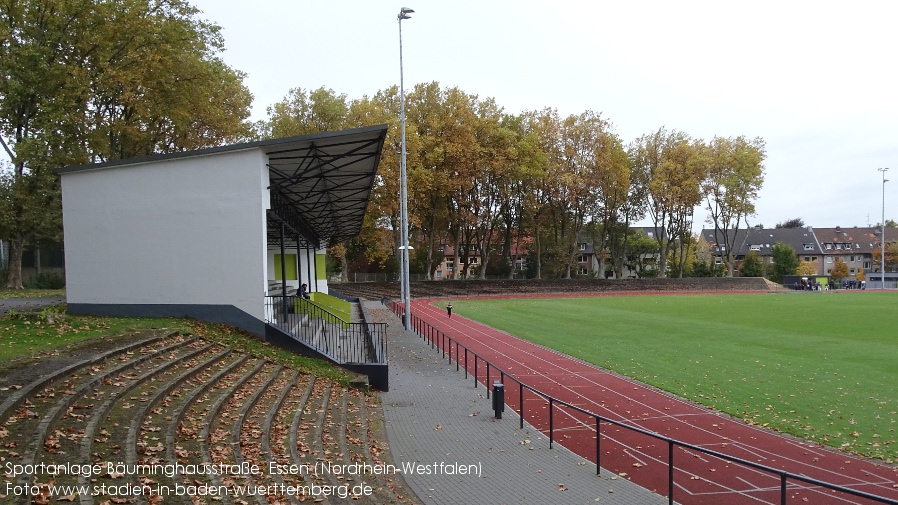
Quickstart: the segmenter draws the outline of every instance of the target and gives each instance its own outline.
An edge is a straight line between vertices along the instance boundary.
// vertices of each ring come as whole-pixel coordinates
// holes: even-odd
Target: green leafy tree
[[[815,262],[802,260],[800,262],[796,272],[799,275],[817,275],[817,267]]]
[[[443,89],[436,81],[425,84],[418,84],[407,96],[407,123],[414,125],[417,138],[415,157],[420,164],[421,176],[416,188],[409,186],[409,207],[410,219],[417,220],[419,229],[427,230],[425,250],[428,254],[428,271],[433,270],[436,240],[448,232],[453,242],[454,251],[453,276],[457,278],[462,272],[462,263],[461,245],[473,242],[473,237],[465,235],[470,216],[467,206],[475,184],[476,162],[480,151],[475,129],[477,125],[476,96],[468,94],[456,87]]]
[[[705,165],[705,178],[702,182],[702,189],[705,200],[705,207],[709,214],[708,220],[714,227],[716,236],[724,241],[725,261],[728,268],[728,275],[732,277],[734,270],[734,262],[733,253],[739,230],[744,224],[746,219],[755,214],[755,201],[764,180],[764,172],[763,161],[765,157],[764,141],[759,138],[749,140],[743,137],[728,138],[716,137],[703,149],[701,162]]]
[[[560,155],[561,119],[556,109],[546,108],[537,112],[529,112],[525,114],[525,130],[533,141],[535,151],[540,153],[539,177],[534,178],[528,193],[524,195],[524,215],[529,226],[533,244],[532,249],[528,249],[527,270],[527,277],[538,279],[544,278],[543,265],[550,266],[555,256],[548,251],[551,244],[545,244],[544,238],[550,238],[547,223],[550,219],[553,190],[552,180],[559,173]]]
[[[886,271],[893,271],[898,269],[898,242],[886,242],[885,267]],[[873,265],[881,270],[882,260],[882,246],[875,248],[872,254],[873,258]]]
[[[637,193],[644,194],[648,216],[654,224],[660,255],[659,275],[664,278],[667,274],[671,247],[687,247],[691,231],[694,209],[702,200],[701,188],[705,165],[698,156],[702,144],[684,133],[663,128],[643,136],[630,144],[628,151],[632,169],[631,176],[641,188]],[[682,251],[677,257],[684,258]],[[685,269],[677,268],[680,273]]]
[[[0,233],[10,244],[8,287],[21,288],[21,256],[26,243],[60,236],[61,210],[58,181],[53,170],[68,165],[208,147],[250,137],[250,125],[246,122],[252,97],[242,83],[243,74],[227,67],[216,55],[223,47],[219,27],[196,18],[198,11],[182,0],[23,0],[0,3],[0,143],[10,163],[3,166],[2,195],[4,211],[0,216]]]
[[[634,217],[641,217],[636,214],[636,206],[628,205],[628,200],[632,197],[633,187],[629,157],[620,139],[614,135],[608,135],[608,147],[603,154],[606,159],[596,177],[598,181],[596,188],[597,201],[595,220],[602,224],[598,229],[603,232],[598,235],[599,240],[594,241],[598,250],[608,250],[610,254],[611,268],[616,278],[621,278],[624,263],[627,259],[627,251],[630,235],[629,224]],[[600,271],[605,272],[604,260],[600,264]]]
[[[542,180],[545,175],[546,155],[539,147],[540,139],[530,127],[529,119],[533,114],[522,114],[518,115],[506,115],[503,119],[503,127],[513,132],[515,142],[512,148],[514,162],[511,173],[502,180],[502,186],[496,188],[500,196],[500,226],[503,237],[501,260],[498,270],[503,272],[510,279],[516,275],[516,262],[514,257],[521,248],[526,229],[531,222],[535,206],[530,203],[537,198],[534,189],[542,187]]]
[[[838,284],[839,284],[845,279],[849,277],[849,268],[847,264],[839,257],[835,257],[833,268],[830,270],[829,274],[832,280]]]
[[[763,266],[759,256],[755,251],[751,251],[744,258],[740,268],[740,273],[742,277],[762,277],[764,272]]]
[[[497,237],[496,231],[500,229],[503,207],[510,197],[509,192],[513,186],[513,181],[519,174],[515,168],[518,158],[518,132],[515,125],[492,98],[475,101],[476,120],[474,133],[478,148],[473,168],[471,166],[472,183],[468,191],[460,201],[462,208],[463,224],[468,230],[467,234],[473,238],[472,242],[480,245],[481,267],[476,270],[480,278],[486,278],[487,269],[482,267],[492,263],[494,241]],[[466,262],[464,270],[468,271]]]
[[[570,278],[573,269],[577,266],[578,244],[582,238],[585,226],[590,216],[607,213],[605,199],[599,195],[605,190],[611,198],[608,203],[615,202],[616,198],[610,195],[616,192],[626,195],[627,162],[617,139],[610,131],[610,124],[593,111],[587,111],[579,115],[568,116],[562,123],[561,135],[559,139],[561,146],[559,162],[555,167],[559,170],[549,177],[553,217],[551,221],[552,229],[552,238],[558,250],[557,258],[563,262],[560,266],[562,277]]]
[[[618,138],[611,132],[610,123],[595,112],[589,111],[561,119],[556,109],[547,109],[526,114],[524,130],[529,159],[543,162],[539,168],[530,172],[528,182],[524,189],[529,189],[529,194],[523,198],[523,214],[530,225],[535,262],[533,275],[537,278],[548,277],[571,277],[573,269],[577,266],[578,245],[587,235],[587,225],[591,218],[599,224],[613,219],[627,192],[628,160]],[[600,239],[597,246],[602,249],[604,245]]]
[[[398,86],[393,86],[372,95],[350,101],[344,127],[351,128],[388,124],[388,131],[368,206],[368,210],[359,236],[351,240],[360,245],[351,249],[363,252],[369,265],[385,266],[400,249],[400,197],[399,181],[401,144],[400,123],[400,99]],[[407,121],[407,186],[410,194],[417,195],[426,184],[422,179],[423,174],[418,156],[419,148],[419,139],[414,125]],[[421,221],[410,211],[409,219],[411,227],[421,229]],[[415,257],[423,249],[415,245]],[[433,268],[426,268],[422,271],[430,272]]]
[[[725,268],[723,264],[716,264],[712,262],[699,260],[692,263],[691,277],[723,277],[726,273]]]
[[[671,248],[670,257],[668,263],[668,273],[670,277],[682,278],[691,276],[690,271],[691,267],[697,259],[698,253],[698,240],[697,235],[683,234],[683,237],[675,247]]]
[[[788,244],[780,243],[775,243],[772,249],[773,267],[769,272],[769,279],[775,282],[782,283],[784,276],[795,274],[799,265],[799,262],[794,250]]]
[[[640,231],[631,234],[627,251],[627,262],[630,269],[635,271],[638,278],[654,277],[658,277],[658,244],[655,240],[647,236],[641,229]]]
[[[802,228],[806,225],[801,217],[797,218],[789,219],[783,222],[775,224],[775,228],[779,229],[783,229],[783,228],[787,229]]]
[[[283,100],[268,107],[267,111],[269,116],[265,135],[272,138],[278,138],[311,134],[342,129],[346,122],[349,108],[345,94],[337,94],[333,90],[322,87],[309,92],[301,88],[292,88]]]

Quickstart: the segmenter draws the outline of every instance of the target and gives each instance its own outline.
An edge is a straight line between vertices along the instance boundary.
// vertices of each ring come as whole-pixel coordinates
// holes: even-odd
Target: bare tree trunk
[[[24,289],[22,281],[22,259],[24,248],[24,239],[21,237],[15,237],[10,240],[9,254],[8,275],[6,288],[11,289]]]
[[[433,265],[434,261],[433,255],[434,243],[435,240],[433,231],[428,236],[426,243],[427,244],[426,261],[426,265],[425,280],[433,280],[432,273],[434,269]]]

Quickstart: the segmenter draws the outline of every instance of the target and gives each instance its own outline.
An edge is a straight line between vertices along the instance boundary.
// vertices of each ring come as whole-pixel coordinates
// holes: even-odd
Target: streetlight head
[[[402,7],[398,16],[398,20],[408,19],[412,18],[409,14],[416,12],[412,8]]]

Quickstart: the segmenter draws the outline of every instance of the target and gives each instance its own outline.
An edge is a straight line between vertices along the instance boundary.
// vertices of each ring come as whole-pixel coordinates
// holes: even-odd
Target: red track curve
[[[448,319],[445,311],[429,304],[433,300],[413,300],[412,314],[422,319],[521,382],[548,395],[609,419],[619,421],[687,443],[795,474],[898,500],[898,468],[886,466],[821,447],[817,444],[783,436],[713,412],[571,357],[457,315]],[[678,447],[674,450],[675,474],[674,501],[685,504],[739,504],[780,503],[781,477]],[[668,443],[606,423],[601,426],[601,466],[666,496],[668,487]],[[582,457],[596,462],[595,420],[568,408],[553,408],[554,439]],[[871,503],[863,499],[790,480],[787,489],[787,503]],[[525,420],[547,434],[549,422],[548,403],[525,389]],[[513,381],[506,381],[506,403],[517,412],[519,408],[519,389]],[[477,377],[486,384],[486,367],[481,362]],[[468,364],[469,373],[475,369],[472,355]],[[491,380],[499,379],[494,368]]]

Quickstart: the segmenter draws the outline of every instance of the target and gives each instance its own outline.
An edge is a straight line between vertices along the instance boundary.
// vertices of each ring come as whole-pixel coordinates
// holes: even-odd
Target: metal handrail
[[[312,301],[303,297],[294,295],[293,298],[294,298],[293,302],[295,305],[297,312],[307,314],[316,319],[321,319],[332,324],[340,324],[347,325],[351,323],[338,315],[331,312]]]
[[[519,385],[519,409],[520,429],[524,424],[524,389],[528,390],[549,402],[549,448],[553,447],[554,439],[553,407],[557,404],[593,418],[595,422],[596,442],[596,475],[600,475],[601,469],[600,459],[601,423],[607,423],[668,443],[668,502],[672,505],[674,501],[674,446],[701,453],[780,477],[780,505],[787,505],[787,484],[788,480],[797,481],[881,503],[898,505],[897,500],[861,491],[778,469],[677,440],[630,424],[605,417],[551,396],[525,384],[446,334],[431,325],[418,316],[411,314],[411,327],[426,341],[431,342],[431,347],[439,349],[448,360],[452,362],[452,345],[455,344],[457,372],[461,370],[460,349],[464,350],[464,363],[465,379],[468,375],[469,355],[473,356],[475,389],[480,382],[478,378],[478,360],[486,364],[486,379],[484,384],[487,390],[487,398],[490,399],[490,368],[499,372],[502,385],[507,378]],[[383,299],[382,302],[390,307],[397,315],[402,316],[403,306],[391,300]]]
[[[385,363],[386,355],[386,323],[348,323],[337,316],[303,298],[289,295],[273,295],[265,297],[265,312],[266,322],[277,326],[338,363]]]

